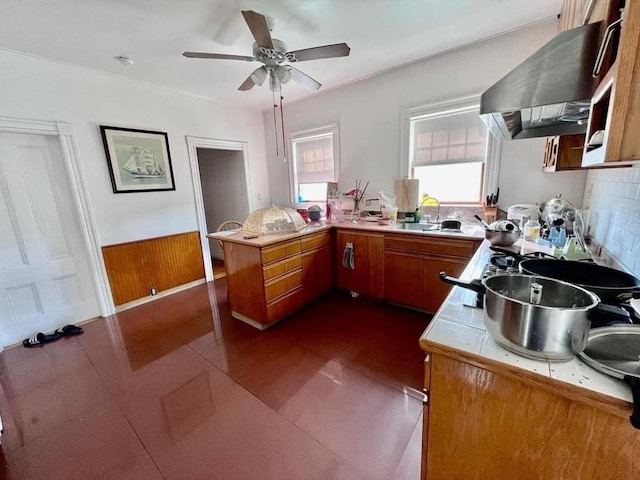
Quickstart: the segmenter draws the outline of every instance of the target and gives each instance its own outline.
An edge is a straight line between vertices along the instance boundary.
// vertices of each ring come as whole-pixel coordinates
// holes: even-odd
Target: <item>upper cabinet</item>
[[[597,62],[592,73],[599,83],[592,100],[586,134],[551,137],[547,139],[543,168],[544,172],[597,166],[616,165],[640,160],[640,99],[640,53],[639,49],[640,25],[640,1],[632,0],[565,0],[559,18],[559,31],[569,30],[588,23],[602,22],[600,49]]]
[[[599,166],[640,160],[640,82],[640,2],[633,0],[602,0],[593,3],[592,13],[604,19],[601,49],[599,56],[602,60],[599,70],[600,83],[592,100],[591,108],[583,154],[582,167]]]

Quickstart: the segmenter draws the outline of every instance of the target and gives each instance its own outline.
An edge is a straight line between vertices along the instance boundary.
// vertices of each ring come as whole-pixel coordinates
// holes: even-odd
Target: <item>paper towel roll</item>
[[[399,212],[414,212],[419,200],[419,180],[415,179],[404,179],[402,180],[396,180],[394,186],[397,207]]]

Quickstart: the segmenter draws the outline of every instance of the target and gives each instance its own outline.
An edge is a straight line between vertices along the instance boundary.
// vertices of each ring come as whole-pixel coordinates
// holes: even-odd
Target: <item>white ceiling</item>
[[[300,62],[297,67],[323,84],[325,90],[453,48],[555,16],[560,12],[561,0],[55,0],[0,0],[0,47],[95,69],[248,108],[266,108],[272,104],[267,84],[242,93],[236,89],[259,64],[239,61],[188,59],[181,56],[184,50],[245,55],[252,55],[253,38],[241,15],[241,10],[251,9],[274,19],[272,36],[284,41],[290,50],[346,42],[352,49],[349,57]],[[315,94],[291,82],[283,87],[283,96],[289,101]],[[130,56],[135,62],[133,66],[124,66],[113,59],[118,55]]]

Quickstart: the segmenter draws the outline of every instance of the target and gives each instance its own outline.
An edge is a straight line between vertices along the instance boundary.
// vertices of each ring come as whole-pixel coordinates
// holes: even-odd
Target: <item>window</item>
[[[443,204],[460,204],[477,205],[481,204],[485,171],[485,161],[488,150],[488,131],[479,116],[479,105],[468,98],[458,102],[450,102],[432,106],[409,109],[408,116],[409,138],[409,178],[419,179],[420,198],[426,194],[437,199]]]
[[[337,123],[329,126],[307,131],[295,133],[291,136],[293,160],[292,162],[293,170],[292,178],[293,182],[294,202],[322,202],[326,201],[327,182],[337,182],[338,162],[338,128]]]

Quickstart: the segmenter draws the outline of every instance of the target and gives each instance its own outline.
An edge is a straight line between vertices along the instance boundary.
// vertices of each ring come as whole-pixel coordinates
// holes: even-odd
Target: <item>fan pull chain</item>
[[[282,132],[283,150],[283,154],[286,163],[286,160],[287,155],[286,152],[285,129],[284,118],[283,97],[280,90],[280,106],[281,126]]]
[[[272,92],[273,111],[274,129],[274,136],[276,147],[276,156],[279,156],[278,142],[277,121],[276,113],[277,105],[275,97],[275,92]]]

